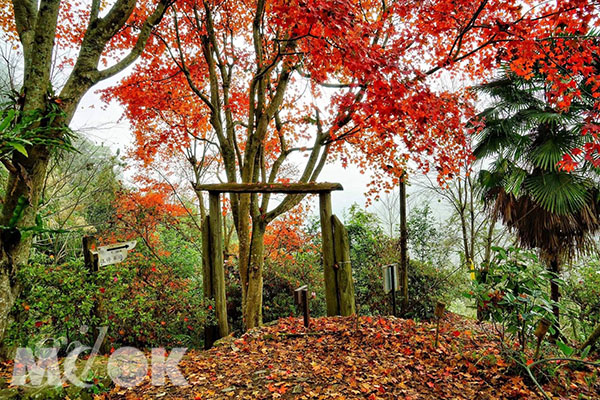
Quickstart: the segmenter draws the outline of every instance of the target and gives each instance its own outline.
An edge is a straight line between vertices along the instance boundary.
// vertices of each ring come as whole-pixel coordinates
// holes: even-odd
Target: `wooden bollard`
[[[438,301],[436,305],[434,313],[437,320],[436,327],[436,333],[435,346],[437,349],[439,342],[439,327],[441,318],[443,317],[446,305],[442,302]]]
[[[309,326],[309,314],[308,293],[308,289],[307,285],[297,288],[294,292],[294,298],[296,305],[302,308],[304,321],[304,325],[307,329]]]

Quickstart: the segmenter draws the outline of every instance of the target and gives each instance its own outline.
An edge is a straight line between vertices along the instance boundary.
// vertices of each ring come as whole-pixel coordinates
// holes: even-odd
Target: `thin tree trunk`
[[[477,279],[480,284],[485,284],[487,281],[487,277],[489,273],[489,268],[491,260],[491,250],[494,231],[496,219],[495,215],[490,222],[487,233],[485,239],[485,245],[484,258]],[[485,314],[483,309],[478,305],[477,308],[477,318],[480,322],[485,318]]]
[[[403,173],[400,182],[400,258],[401,280],[401,294],[402,298],[401,309],[403,314],[407,312],[409,306],[408,289],[408,269],[409,267],[407,243],[408,237],[407,223],[406,188],[406,180],[407,178],[405,173]]]
[[[474,192],[473,183],[470,175],[468,175],[466,179],[467,180],[465,199],[468,203],[469,207],[470,228],[469,249],[469,254],[471,258],[469,267],[470,269],[475,261],[474,259],[475,255],[475,240],[476,234],[475,221],[474,196]]]
[[[262,322],[263,281],[264,253],[264,236],[266,227],[262,222],[255,221],[253,225],[251,243],[251,247],[250,264],[248,268],[246,299],[244,310],[244,321],[247,329],[251,329],[260,326]]]
[[[551,299],[554,303],[552,307],[553,313],[556,320],[554,328],[555,328],[555,332],[551,336],[551,340],[554,344],[560,335],[560,309],[558,303],[560,299],[560,291],[558,283],[556,281],[559,277],[560,269],[560,265],[558,259],[554,256],[550,262],[550,270],[552,277],[550,284],[551,294]]]
[[[590,346],[594,347],[596,343],[600,337],[600,325],[598,325],[591,334],[588,338],[580,347],[581,350],[583,350],[589,346]]]

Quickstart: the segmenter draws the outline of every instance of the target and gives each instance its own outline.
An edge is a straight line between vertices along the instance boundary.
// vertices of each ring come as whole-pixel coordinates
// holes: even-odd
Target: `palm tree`
[[[490,161],[489,169],[481,171],[480,180],[485,189],[485,202],[492,214],[497,217],[514,233],[523,247],[538,249],[554,277],[551,281],[551,298],[556,304],[552,307],[558,329],[559,323],[559,309],[557,303],[560,298],[559,286],[557,282],[561,264],[575,254],[589,250],[592,244],[591,235],[600,228],[600,198],[598,170],[586,159],[573,171],[567,172],[557,167],[564,154],[570,154],[572,149],[581,147],[590,139],[581,133],[585,111],[592,109],[592,96],[584,96],[574,102],[568,111],[561,111],[548,102],[544,76],[539,73],[529,80],[523,79],[504,69],[502,76],[488,84],[478,87],[479,91],[491,97],[491,106],[479,115],[482,128],[478,134],[474,155]],[[558,338],[557,328],[554,337]]]

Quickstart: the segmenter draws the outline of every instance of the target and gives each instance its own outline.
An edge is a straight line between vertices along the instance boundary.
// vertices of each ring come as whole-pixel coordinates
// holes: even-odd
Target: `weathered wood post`
[[[340,315],[340,308],[337,285],[335,266],[334,241],[333,237],[332,220],[331,192],[324,192],[319,194],[320,218],[322,237],[322,253],[324,273],[326,305],[328,316]]]
[[[332,224],[334,243],[334,266],[336,274],[336,280],[341,316],[349,316],[356,313],[355,296],[350,258],[349,237],[345,227],[336,215],[332,215]]]
[[[203,251],[202,254],[203,290],[203,295],[205,300],[213,300],[214,298],[212,267],[212,257],[210,238],[211,233],[210,226],[210,219],[209,215],[206,215],[202,223],[202,247]],[[211,348],[213,344],[219,337],[219,330],[217,324],[206,324],[204,331],[204,343],[205,349]]]
[[[305,285],[299,288],[294,291],[294,299],[297,306],[302,309],[303,315],[303,319],[305,328],[308,328],[310,324],[309,320],[310,318],[309,306],[308,295],[308,287],[309,286]]]
[[[339,315],[348,316],[356,313],[355,299],[349,250],[349,241],[346,229],[338,218],[332,214],[331,197],[331,192],[320,193],[319,203],[320,207],[320,218],[322,234],[322,253],[324,270],[327,311],[327,316]]]
[[[217,326],[207,326],[205,330],[205,347],[210,348],[216,339],[229,335],[229,330],[227,316],[223,254],[222,221],[220,193],[212,191],[209,194],[209,214],[204,220],[202,229],[203,247],[203,286],[205,298],[213,299],[215,304],[214,308],[217,322]]]
[[[83,236],[82,242],[84,261],[84,265],[87,271],[90,281],[96,284],[98,279],[99,265],[99,256],[96,251],[97,247],[97,239],[93,236]],[[102,323],[102,316],[98,300],[94,300],[92,305],[91,314],[97,321],[99,327]],[[108,343],[104,342],[99,350],[104,354],[108,352]],[[93,329],[87,333],[93,335]]]
[[[84,264],[89,272],[94,274],[99,271],[99,255],[93,252],[97,245],[97,239],[93,236],[84,236],[82,240],[83,248]]]

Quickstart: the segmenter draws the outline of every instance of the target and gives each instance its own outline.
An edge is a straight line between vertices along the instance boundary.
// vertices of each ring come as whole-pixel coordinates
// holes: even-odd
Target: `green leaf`
[[[575,349],[567,345],[560,341],[557,341],[557,345],[558,347],[565,356],[570,357],[575,351]]]
[[[7,144],[17,151],[22,154],[26,157],[28,157],[28,154],[24,146],[20,143],[10,141],[12,142],[7,142]]]
[[[588,345],[581,353],[581,358],[584,359],[588,356],[591,350],[592,346],[590,345]]]
[[[0,133],[4,132],[4,131],[9,125],[13,120],[15,115],[15,110],[12,110],[12,109],[8,111],[6,116],[2,121],[0,124]]]

